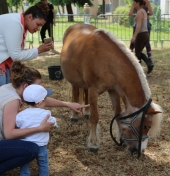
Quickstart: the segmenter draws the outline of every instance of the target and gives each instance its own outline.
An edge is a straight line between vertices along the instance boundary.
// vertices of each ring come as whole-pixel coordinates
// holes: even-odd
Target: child
[[[49,114],[50,116],[48,120],[48,121],[55,122],[54,126],[58,127],[57,123],[55,118],[51,116],[51,112],[49,110],[41,109],[45,107],[45,104],[44,99],[46,98],[47,94],[47,90],[43,87],[41,85],[33,84],[26,87],[23,93],[23,98],[24,100],[30,107],[18,113],[16,117],[16,126],[21,129],[28,128],[36,127],[39,126],[43,119]],[[38,166],[39,170],[39,175],[42,176],[47,176],[49,175],[48,170],[48,153],[46,145],[48,144],[49,138],[49,132],[41,132],[39,133],[33,134],[21,139],[22,140],[34,142],[39,146],[39,153],[37,159]],[[25,175],[30,175],[29,167],[29,163],[25,165],[23,165],[20,169],[20,176]]]

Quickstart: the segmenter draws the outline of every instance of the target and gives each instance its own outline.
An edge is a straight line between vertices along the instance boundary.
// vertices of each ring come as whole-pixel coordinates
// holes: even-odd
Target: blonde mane
[[[150,89],[148,85],[148,83],[146,79],[146,77],[141,66],[140,65],[136,57],[124,43],[115,36],[109,31],[107,31],[103,29],[97,29],[93,31],[96,32],[102,32],[104,33],[117,45],[129,59],[132,63],[136,70],[138,75],[141,82],[142,87],[144,91],[146,100],[148,100],[150,98],[151,94]]]
[[[161,112],[162,112],[162,113],[160,113],[153,115],[152,115],[151,119],[152,117],[152,123],[151,127],[149,131],[149,136],[151,137],[155,137],[159,135],[161,130],[162,121],[163,121],[163,109],[158,105],[159,104],[151,103],[151,107]]]

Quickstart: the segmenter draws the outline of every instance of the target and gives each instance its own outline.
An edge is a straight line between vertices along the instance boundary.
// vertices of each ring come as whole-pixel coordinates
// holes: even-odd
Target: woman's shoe
[[[148,74],[151,73],[152,69],[153,70],[154,65],[152,61],[153,60],[149,60],[149,62],[147,66],[148,68],[148,73],[147,71]]]

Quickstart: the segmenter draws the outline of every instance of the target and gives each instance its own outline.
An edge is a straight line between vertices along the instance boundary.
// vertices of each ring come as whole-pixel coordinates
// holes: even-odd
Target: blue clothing
[[[38,145],[32,142],[25,141],[19,140],[0,140],[0,175],[8,171],[17,167],[19,167],[31,161],[37,157],[39,150],[39,149]]]
[[[10,72],[8,68],[6,68],[6,74],[4,71],[1,75],[0,73],[0,86],[10,83]]]
[[[39,152],[37,157],[36,158],[38,166],[39,172],[39,176],[48,176],[49,174],[48,158],[48,151],[46,146],[39,146]],[[24,165],[20,168],[20,176],[30,176],[30,174],[29,167],[30,163],[28,163]]]

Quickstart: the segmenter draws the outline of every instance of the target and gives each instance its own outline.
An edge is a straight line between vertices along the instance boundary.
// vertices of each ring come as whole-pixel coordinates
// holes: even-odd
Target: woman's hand
[[[131,43],[135,43],[136,37],[132,37],[131,42]]]
[[[49,51],[51,49],[55,46],[53,46],[53,40],[52,42],[45,44],[44,43],[38,47],[38,54]]]
[[[53,122],[49,122],[47,121],[50,116],[49,114],[41,123],[39,127],[38,127],[41,133],[42,132],[49,132],[51,128],[55,123]]]
[[[82,109],[90,106],[90,104],[86,105],[82,105],[78,103],[73,103],[69,102],[68,107],[75,111],[76,112],[80,114],[82,114]]]

